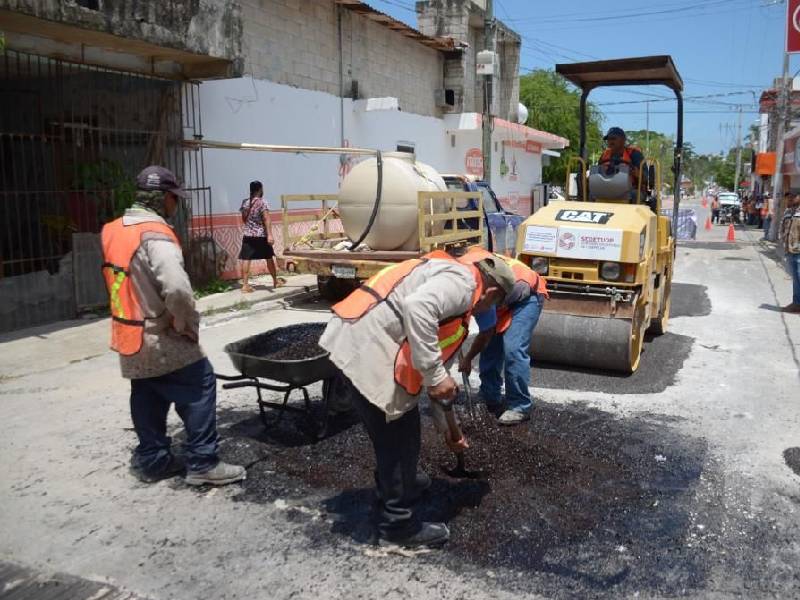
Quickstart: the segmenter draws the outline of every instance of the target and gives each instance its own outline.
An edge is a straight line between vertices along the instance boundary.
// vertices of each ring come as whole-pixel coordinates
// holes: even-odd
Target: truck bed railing
[[[460,245],[484,244],[483,209],[483,201],[481,192],[466,192],[447,191],[443,192],[418,192],[418,210],[420,245],[420,249],[424,252]],[[477,202],[477,210],[459,210],[458,205],[468,203],[469,199]],[[471,229],[467,224],[467,219],[476,219],[480,226],[476,229]],[[445,228],[449,222],[449,227],[442,232],[436,233],[437,225],[445,221]],[[439,208],[443,201],[445,211]]]
[[[330,247],[337,242],[346,239],[340,227],[333,226],[332,222],[340,220],[337,212],[338,200],[338,194],[295,194],[295,195],[281,195],[282,207],[282,227],[284,251],[295,249],[310,248],[322,246]],[[291,231],[291,226],[297,223],[313,223],[308,231],[297,234]],[[307,208],[309,203],[314,203],[317,205]],[[301,203],[305,205],[294,209]],[[298,214],[295,210],[304,212]]]

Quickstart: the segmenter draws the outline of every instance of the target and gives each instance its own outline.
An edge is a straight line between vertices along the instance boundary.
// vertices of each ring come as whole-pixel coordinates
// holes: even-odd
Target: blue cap
[[[625,139],[626,135],[623,129],[619,127],[611,127],[606,134],[603,139],[608,140],[609,138],[616,137]]]

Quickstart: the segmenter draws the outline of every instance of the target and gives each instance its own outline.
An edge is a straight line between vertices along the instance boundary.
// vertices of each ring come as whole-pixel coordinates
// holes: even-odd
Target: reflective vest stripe
[[[466,330],[463,325],[460,325],[456,331],[451,335],[443,339],[438,341],[438,347],[442,350],[458,342],[460,338],[464,336],[466,332]]]

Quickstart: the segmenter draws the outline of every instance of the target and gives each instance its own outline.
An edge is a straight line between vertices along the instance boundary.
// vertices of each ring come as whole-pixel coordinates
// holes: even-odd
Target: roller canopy
[[[669,55],[644,57],[578,63],[556,64],[556,72],[577,86],[584,90],[602,86],[629,85],[664,85],[679,93],[683,91],[683,82],[670,56]]]

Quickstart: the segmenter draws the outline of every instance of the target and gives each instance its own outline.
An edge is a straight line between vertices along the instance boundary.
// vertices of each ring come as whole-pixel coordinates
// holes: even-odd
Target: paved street
[[[127,407],[128,384],[118,376],[117,358],[105,349],[107,322],[78,322],[0,338],[0,418],[6,427],[0,443],[3,473],[0,484],[0,559],[40,573],[64,573],[151,598],[406,598],[665,597],[798,597],[800,479],[800,316],[776,312],[790,300],[791,282],[756,231],[738,230],[736,244],[725,243],[726,227],[716,226],[678,249],[673,317],[667,335],[646,344],[641,370],[631,377],[564,370],[553,366],[534,369],[532,383],[538,402],[532,425],[542,438],[543,472],[562,473],[515,489],[449,480],[436,470],[431,511],[444,510],[455,536],[451,547],[425,555],[398,555],[369,546],[359,519],[369,511],[370,460],[359,425],[341,421],[329,439],[312,446],[290,420],[270,435],[263,434],[251,390],[219,390],[223,456],[251,467],[246,483],[221,489],[190,489],[178,479],[153,485],[140,484],[127,473],[128,455],[135,442]],[[263,303],[244,311],[212,314],[205,320],[200,339],[219,373],[233,373],[224,344],[267,329],[298,322],[327,320],[327,304],[308,300]],[[488,551],[477,547],[474,524],[490,518],[493,505],[504,498],[509,502],[508,523],[493,522],[479,534]],[[478,469],[483,452],[477,437],[470,458]],[[571,478],[564,464],[586,469],[587,476]],[[706,214],[697,204],[700,226]]]

